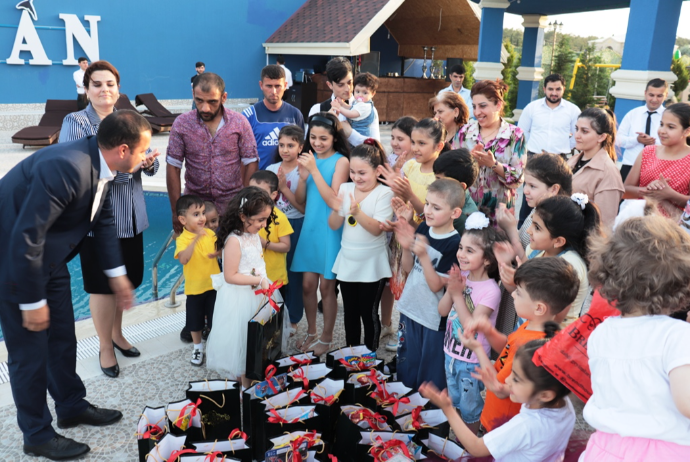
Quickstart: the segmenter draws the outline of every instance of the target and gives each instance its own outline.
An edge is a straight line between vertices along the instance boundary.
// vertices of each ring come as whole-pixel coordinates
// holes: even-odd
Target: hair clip
[[[490,225],[490,221],[488,217],[484,213],[480,212],[472,212],[467,219],[465,225],[465,230],[476,229],[482,229],[486,228]]]
[[[375,140],[372,138],[368,138],[363,141],[363,144],[371,145],[372,146],[376,146],[376,140]]]
[[[240,202],[240,211],[242,212],[247,201],[247,198],[245,197],[246,198],[242,198]]]
[[[571,196],[571,200],[580,206],[580,207],[584,212],[585,208],[585,207],[588,203],[589,202],[588,197],[586,194],[580,193],[576,193]]]

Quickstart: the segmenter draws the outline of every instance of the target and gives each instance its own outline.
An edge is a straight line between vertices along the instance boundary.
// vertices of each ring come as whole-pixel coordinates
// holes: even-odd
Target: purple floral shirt
[[[481,137],[477,120],[472,120],[460,129],[451,143],[453,149],[465,148],[471,151],[481,141],[485,146],[485,151],[491,151],[498,162],[503,166],[505,173],[505,178],[501,177],[489,167],[480,167],[478,176],[473,186],[469,188],[470,194],[478,207],[485,207],[490,210],[492,222],[494,222],[495,208],[498,203],[504,203],[510,208],[514,207],[518,188],[523,181],[523,173],[525,149],[525,138],[522,130],[518,127],[502,120],[497,136],[486,143]]]
[[[221,214],[226,205],[243,186],[243,180],[241,176],[241,164],[259,160],[256,142],[250,124],[243,115],[223,108],[223,122],[213,137],[195,109],[177,117],[171,129],[167,151],[166,163],[181,169],[186,162],[185,179],[185,194],[194,194],[215,203]]]

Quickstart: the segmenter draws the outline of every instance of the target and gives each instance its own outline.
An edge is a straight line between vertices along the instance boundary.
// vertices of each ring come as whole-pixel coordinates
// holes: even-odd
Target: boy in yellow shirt
[[[290,250],[291,246],[290,236],[294,231],[286,215],[274,205],[273,210],[277,218],[270,224],[267,232],[265,228],[260,230],[259,234],[264,251],[264,257],[268,277],[272,282],[282,281],[284,286],[279,290],[285,300],[285,288],[288,284],[287,265],[287,254]],[[250,179],[249,186],[259,187],[269,193],[270,197],[275,201],[279,193],[279,181],[277,176],[273,171],[261,170],[254,173]]]
[[[210,275],[221,273],[217,259],[218,253],[215,248],[216,236],[214,231],[205,227],[206,222],[204,201],[199,197],[192,195],[182,195],[176,203],[176,212],[180,222],[183,226],[183,232],[176,238],[176,248],[174,256],[183,266],[183,272],[185,277],[186,311],[186,325],[191,334],[194,345],[191,361],[192,365],[199,366],[204,362],[204,350],[202,342],[202,331],[207,317],[209,326],[212,327],[213,309],[215,304],[216,292],[213,288]]]

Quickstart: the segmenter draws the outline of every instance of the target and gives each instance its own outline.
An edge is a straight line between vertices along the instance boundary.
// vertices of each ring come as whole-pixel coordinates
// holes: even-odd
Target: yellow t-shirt
[[[402,169],[405,176],[409,180],[412,191],[420,201],[424,202],[427,194],[428,186],[435,181],[435,176],[433,172],[425,173],[421,171],[422,164],[413,159],[411,159],[404,164]],[[419,223],[424,220],[419,219],[415,213],[415,222]]]
[[[202,294],[213,289],[211,279],[211,275],[220,273],[220,270],[217,258],[209,258],[208,255],[216,252],[215,244],[216,242],[216,236],[213,230],[205,228],[206,234],[196,242],[193,254],[187,264],[183,266],[183,271],[185,278],[185,295],[195,295]],[[183,228],[183,232],[177,237],[174,258],[178,259],[178,254],[187,248],[195,240],[196,235]]]
[[[272,251],[270,247],[264,251],[264,259],[266,266],[267,275],[270,280],[274,282],[281,281],[285,284],[288,284],[287,265],[286,263],[287,253],[281,253]],[[274,211],[277,217],[277,223],[272,223],[269,227],[270,232],[268,240],[272,243],[278,243],[280,237],[291,235],[294,231],[286,215],[274,206]],[[258,234],[261,238],[266,239],[267,233],[266,229],[261,229]]]

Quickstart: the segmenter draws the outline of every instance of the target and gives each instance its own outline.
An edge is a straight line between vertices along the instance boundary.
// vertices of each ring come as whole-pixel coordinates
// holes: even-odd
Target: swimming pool
[[[163,193],[145,192],[145,198],[149,223],[149,227],[144,233],[144,255],[145,265],[143,282],[135,292],[135,304],[147,303],[154,300],[152,290],[152,269],[153,261],[159,249],[165,242],[171,230],[172,217],[167,194]],[[71,288],[75,320],[90,318],[89,301],[89,295],[83,291],[83,279],[80,262],[77,256],[68,265],[71,277]],[[168,296],[173,285],[182,272],[182,266],[173,258],[174,252],[174,242],[166,251],[158,265],[158,271],[159,283],[158,288],[159,298]],[[183,293],[184,283],[177,292]],[[0,340],[3,338],[0,330]]]

